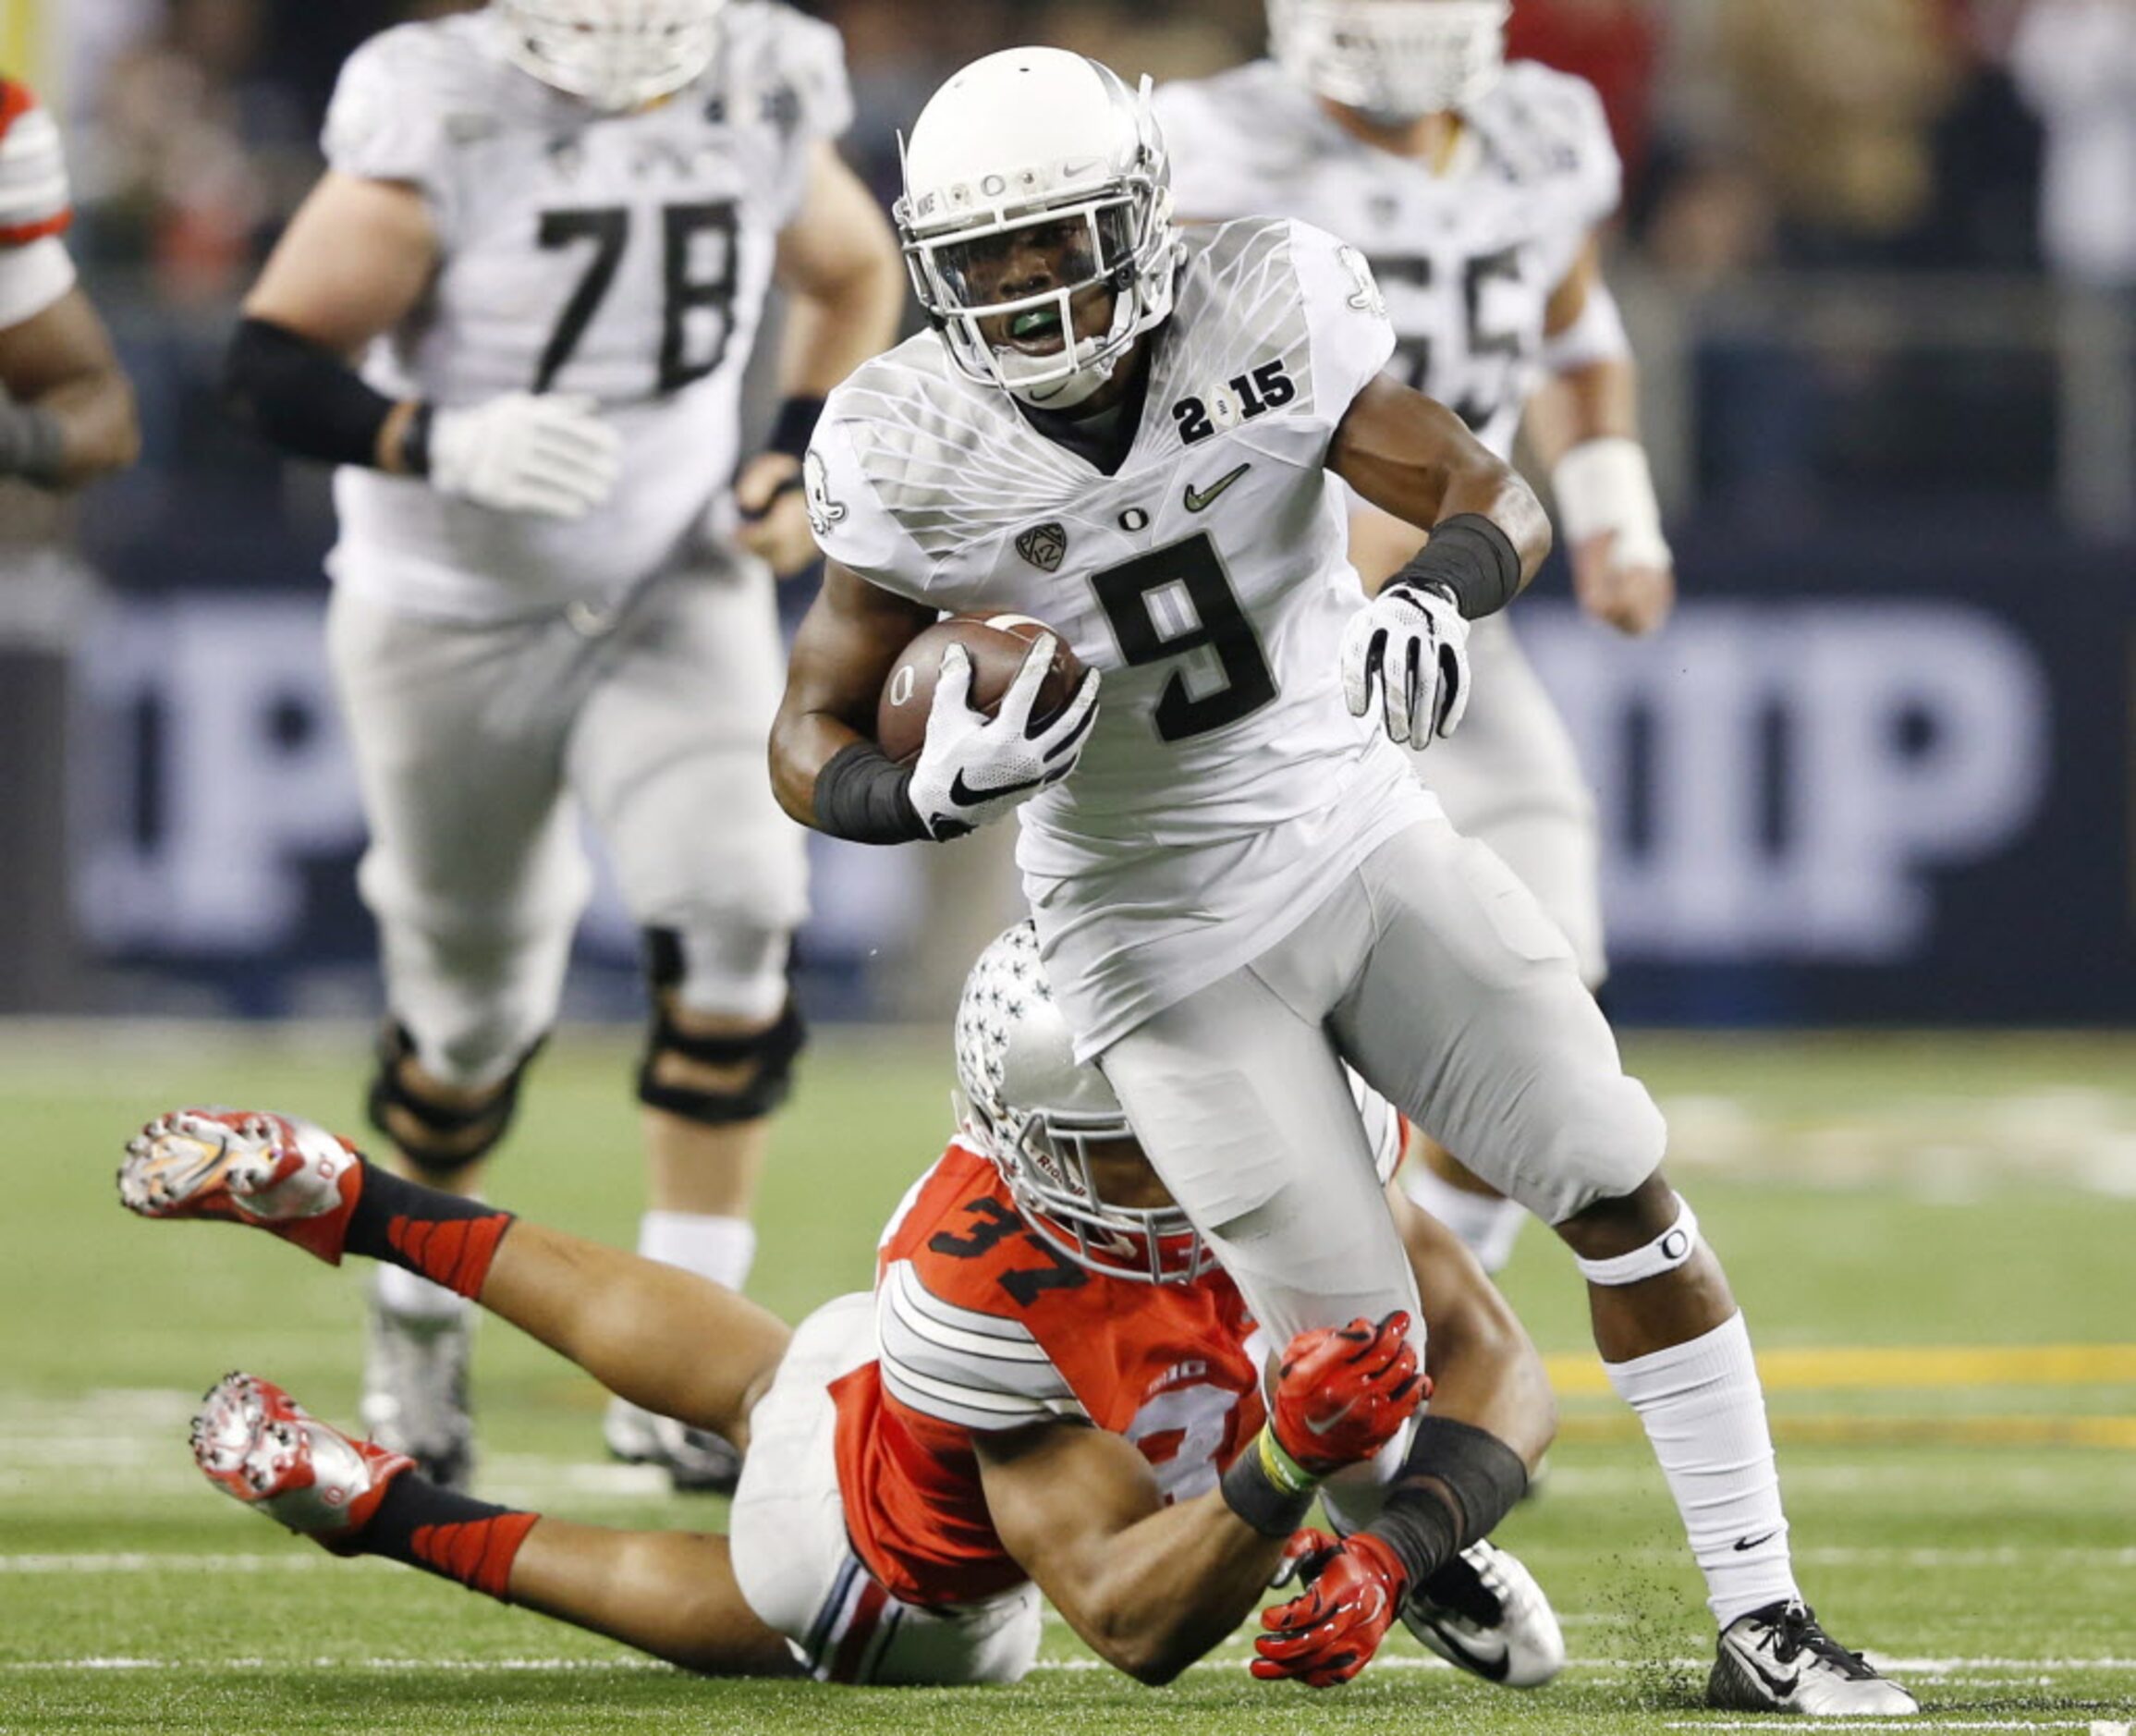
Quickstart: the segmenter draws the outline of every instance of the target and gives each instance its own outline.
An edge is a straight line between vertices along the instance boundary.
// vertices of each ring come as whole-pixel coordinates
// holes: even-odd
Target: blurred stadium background
[[[1842,1629],[1929,1670],[1945,1705],[2029,1729],[2040,1714],[2128,1718],[2130,1567],[2136,1560],[2136,4],[2132,0],[1518,0],[1513,50],[1581,72],[1602,90],[1629,174],[1611,272],[1643,367],[1647,429],[1685,599],[1653,642],[1627,644],[1577,617],[1554,569],[1519,610],[1602,796],[1613,974],[1608,992],[1766,1351],[1797,1530]],[[71,238],[141,399],[146,454],[132,472],[58,507],[0,492],[0,1065],[12,1205],[0,1265],[0,1727],[291,1729],[287,1683],[242,1663],[539,1654],[622,1669],[616,1649],[361,1569],[331,1605],[324,1579],[271,1580],[317,1617],[301,1632],[229,1627],[179,1556],[232,1567],[295,1558],[203,1498],[177,1504],[186,1401],[231,1356],[252,1357],[337,1412],[354,1391],[353,1286],[292,1283],[286,1251],[119,1222],[105,1180],[119,1135],[168,1097],[260,1095],[350,1118],[378,1007],[368,925],[351,886],[362,841],[322,664],[325,474],[252,447],[221,417],[214,378],[238,298],[316,167],[319,116],[340,58],[371,31],[415,11],[384,0],[0,0],[0,66],[29,78],[64,116],[81,217]],[[816,841],[816,914],[804,942],[809,1008],[830,1030],[777,1145],[756,1290],[791,1317],[864,1272],[876,1227],[912,1173],[939,1148],[947,1045],[938,1039],[954,986],[1011,905],[998,854],[870,850]],[[1571,1616],[1575,1656],[1631,1657],[1529,1728],[1610,1730],[1623,1705],[1684,1708],[1680,1664],[1711,1644],[1644,1451],[1596,1375],[1556,1251],[1531,1236],[1507,1281],[1568,1394],[1560,1490],[1514,1522]],[[895,188],[893,130],[950,68],[986,48],[1047,40],[1161,76],[1202,72],[1259,50],[1262,0],[836,0],[862,119],[849,144],[885,201]],[[496,1180],[528,1210],[626,1241],[636,1208],[627,1031],[559,1044],[531,1088],[530,1112]],[[485,1435],[502,1498],[566,1501],[584,1516],[692,1522],[636,1473],[594,1473],[591,1386],[494,1332],[484,1354]],[[583,933],[570,1015],[636,1021],[635,937],[612,902]],[[544,1679],[558,1729],[708,1704],[641,1678]],[[67,1661],[114,1650],[211,1662],[183,1681],[116,1699]],[[482,1725],[484,1684],[395,1686],[402,1728]],[[382,1688],[306,1679],[320,1729],[372,1727]],[[738,1703],[728,1728],[806,1727],[818,1715],[777,1692]],[[1148,1699],[1075,1678],[1086,1715],[1133,1725]],[[1394,1701],[1353,1690],[1344,1718],[1383,1729]]]
[[[1680,561],[1685,605],[1660,639],[1627,646],[1573,615],[1556,571],[1521,607],[1520,630],[1573,725],[1606,814],[1613,1011],[1629,1023],[2110,1022],[2136,1020],[2130,631],[2136,595],[2136,73],[2130,33],[2076,29],[2103,0],[1520,0],[1512,49],[1582,72],[1602,89],[1630,177],[1612,264],[1644,368],[1644,422]],[[316,167],[315,126],[339,61],[353,43],[411,9],[384,0],[7,0],[0,58],[49,91],[64,119],[82,211],[73,244],[141,394],[145,461],[67,510],[55,550],[46,504],[9,491],[0,557],[0,799],[13,838],[0,871],[0,1008],[25,1011],[369,1016],[377,1004],[369,931],[350,883],[362,825],[321,670],[327,477],[251,446],[219,414],[214,381],[238,296]],[[851,147],[885,200],[895,189],[894,128],[964,58],[1013,40],[1055,40],[1161,76],[1209,70],[1259,49],[1261,0],[1168,5],[835,0],[861,103]],[[992,858],[966,866],[954,899],[924,884],[924,854],[823,845],[807,954],[811,1009],[824,1018],[936,1012],[1004,897]],[[624,1016],[637,1005],[632,934],[611,904],[589,921],[574,1007],[584,1017]],[[967,913],[958,938],[931,946],[931,910]]]

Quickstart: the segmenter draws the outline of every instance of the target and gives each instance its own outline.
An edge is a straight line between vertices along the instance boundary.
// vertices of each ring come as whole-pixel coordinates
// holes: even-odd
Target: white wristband
[[[1639,442],[1627,436],[1605,436],[1585,441],[1568,451],[1553,469],[1552,482],[1565,542],[1573,545],[1603,532],[1616,532],[1612,561],[1617,566],[1670,566],[1671,554],[1661,529],[1659,509],[1646,457]]]

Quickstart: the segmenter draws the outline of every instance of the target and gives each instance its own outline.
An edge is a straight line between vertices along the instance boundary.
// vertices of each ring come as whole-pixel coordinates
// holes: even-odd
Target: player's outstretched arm
[[[1649,466],[1638,435],[1636,364],[1616,303],[1602,275],[1598,244],[1593,238],[1551,297],[1544,312],[1544,375],[1526,406],[1525,431],[1538,458],[1549,471],[1579,599],[1589,614],[1624,632],[1650,632],[1666,619],[1676,598],[1673,557],[1664,536]]]
[[[783,577],[805,568],[817,557],[801,494],[801,464],[825,397],[853,369],[893,344],[906,287],[894,237],[868,190],[825,140],[812,144],[802,206],[779,235],[775,275],[789,300],[781,343],[779,379],[783,399],[764,448],[746,464],[736,483],[736,499],[745,520],[741,541]]]
[[[1433,1381],[1432,1402],[1380,1518],[1341,1544],[1324,1536],[1300,1559],[1307,1588],[1288,1604],[1264,1611],[1252,1673],[1263,1680],[1296,1680],[1321,1688],[1349,1681],[1367,1666],[1414,1588],[1432,1585],[1434,1574],[1465,1547],[1487,1535],[1520,1492],[1555,1435],[1556,1406],[1540,1357],[1517,1317],[1457,1237],[1390,1186],[1388,1203],[1412,1265],[1430,1330],[1427,1365]],[[1563,1663],[1554,1619],[1547,1620],[1556,1657],[1522,1686],[1548,1678]]]
[[[1323,1474],[1371,1457],[1403,1427],[1426,1392],[1403,1314],[1373,1326],[1365,1322],[1298,1335],[1279,1372],[1270,1424],[1243,1449],[1216,1490],[1166,1507],[1148,1462],[1126,1438],[1080,1424],[1050,1424],[975,1439],[989,1513],[1004,1545],[1080,1635],[1106,1661],[1147,1684],[1166,1682],[1232,1632],[1259,1601]]]
[[[0,474],[16,474],[46,486],[67,489],[131,464],[139,453],[140,433],[133,393],[115,354],[107,332],[86,294],[77,286],[34,314],[0,332],[0,455],[18,453],[14,465],[0,459]],[[19,440],[9,440],[14,422],[23,424]]]

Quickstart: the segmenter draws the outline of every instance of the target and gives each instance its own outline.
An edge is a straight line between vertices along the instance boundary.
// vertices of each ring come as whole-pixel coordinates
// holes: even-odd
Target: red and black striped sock
[[[441,1489],[412,1471],[394,1477],[375,1512],[348,1544],[351,1552],[375,1555],[414,1566],[502,1601],[507,1601],[510,1569],[520,1547],[540,1515],[485,1503],[458,1493]]]
[[[348,1220],[345,1242],[347,1252],[395,1264],[470,1299],[477,1299],[498,1246],[515,1216],[481,1202],[454,1195],[400,1177],[368,1159],[363,1159],[363,1182]]]

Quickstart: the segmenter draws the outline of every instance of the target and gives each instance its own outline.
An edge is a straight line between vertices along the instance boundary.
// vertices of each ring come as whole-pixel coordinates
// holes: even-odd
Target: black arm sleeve
[[[1382,1512],[1367,1528],[1388,1543],[1404,1564],[1410,1586],[1421,1585],[1458,1551],[1489,1534],[1526,1490],[1529,1477],[1523,1461],[1503,1442],[1483,1430],[1455,1420],[1428,1415],[1419,1421],[1402,1469],[1388,1492]]]
[[[819,771],[813,789],[813,813],[818,828],[829,835],[872,845],[923,840],[931,836],[908,795],[912,769],[896,764],[872,741],[859,740],[838,751]]]
[[[1495,612],[1511,600],[1520,588],[1521,559],[1507,533],[1493,520],[1478,513],[1460,513],[1431,527],[1429,543],[1393,577],[1393,583],[1439,587],[1449,595],[1465,619],[1473,620]]]
[[[275,447],[293,455],[330,462],[376,467],[378,433],[396,403],[365,384],[342,358],[286,327],[262,319],[242,319],[226,354],[223,384],[225,406],[240,423]]]

